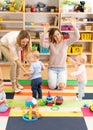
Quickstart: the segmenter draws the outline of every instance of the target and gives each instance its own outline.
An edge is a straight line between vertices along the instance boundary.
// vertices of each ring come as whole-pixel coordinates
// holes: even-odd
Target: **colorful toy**
[[[30,106],[28,111],[25,113],[24,111],[23,116],[24,117],[22,117],[24,121],[31,122],[37,121],[40,117],[41,119],[41,113],[40,115],[39,111],[37,107],[36,111],[32,111],[32,106]]]
[[[63,103],[63,99],[62,96],[56,96],[54,99],[54,103],[57,105],[61,105]]]
[[[52,105],[51,110],[55,111],[59,110],[59,107],[57,105],[53,104],[53,107]]]
[[[84,104],[83,107],[88,107],[88,104]]]
[[[93,104],[92,105],[91,104],[89,108],[93,113]]]
[[[42,2],[38,2],[37,7],[40,8],[44,8],[46,5]]]
[[[37,104],[37,100],[36,99],[32,97],[28,97],[26,100],[25,104],[27,107],[31,107],[30,106],[34,108],[34,106],[35,108]]]
[[[51,92],[48,92],[48,96],[46,98],[46,105],[48,106],[52,106],[54,103],[53,98],[50,93]]]
[[[46,104],[46,99],[39,99],[37,104],[40,106],[45,106]]]
[[[85,6],[84,8],[85,2],[86,1],[80,1],[80,4],[75,5],[74,10],[75,11],[84,12]]]

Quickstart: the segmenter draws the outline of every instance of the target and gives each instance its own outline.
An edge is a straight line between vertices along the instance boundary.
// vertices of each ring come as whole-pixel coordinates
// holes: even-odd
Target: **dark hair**
[[[55,32],[56,31],[57,31],[61,34],[60,30],[57,28],[51,28],[49,31],[49,41],[53,43],[55,43],[56,42],[53,36]]]

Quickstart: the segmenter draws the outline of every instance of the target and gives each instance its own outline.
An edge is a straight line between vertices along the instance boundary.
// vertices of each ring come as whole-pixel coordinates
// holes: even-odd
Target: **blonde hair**
[[[77,55],[75,59],[80,62],[80,63],[85,64],[87,60],[87,58],[86,54],[82,53],[83,54],[79,54],[78,57]]]
[[[32,57],[34,57],[39,58],[40,54],[39,51],[30,51],[32,52],[28,53],[27,58],[27,60]]]
[[[18,46],[21,46],[21,40],[25,38],[29,39],[29,43],[26,45],[27,46],[23,48],[24,56],[25,59],[26,57],[26,56],[31,50],[31,42],[30,44],[31,40],[30,35],[28,31],[26,30],[21,30],[17,38],[17,42]]]
[[[34,51],[33,54],[33,56],[37,57],[38,59],[40,55],[39,51]]]

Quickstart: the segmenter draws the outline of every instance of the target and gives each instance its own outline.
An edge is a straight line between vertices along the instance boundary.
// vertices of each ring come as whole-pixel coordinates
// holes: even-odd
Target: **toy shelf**
[[[40,40],[40,36],[44,31],[44,26],[48,24],[50,25],[50,28],[56,28],[54,27],[60,28],[61,31],[67,33],[73,33],[73,30],[67,30],[65,29],[61,30],[61,26],[68,25],[69,25],[69,21],[68,18],[72,16],[77,18],[77,22],[76,23],[80,33],[81,34],[79,35],[84,34],[82,39],[80,38],[77,43],[81,44],[83,45],[83,49],[82,52],[85,53],[86,53],[88,61],[87,61],[86,65],[91,69],[91,66],[93,66],[93,12],[67,12],[63,10],[63,4],[64,0],[22,0],[22,4],[21,4],[23,8],[20,9],[22,10],[19,10],[21,6],[18,6],[18,10],[14,10],[10,11],[4,10],[5,11],[0,10],[0,37],[1,37],[8,32],[12,31],[17,30],[25,29],[32,33],[32,37],[31,38],[32,44],[37,44],[39,45]],[[46,5],[47,9],[42,10],[42,7],[39,11],[37,10],[36,12],[35,8],[31,8],[34,7],[40,2]],[[42,60],[48,64],[49,53],[41,53],[41,60]],[[86,34],[89,33],[91,34],[91,38],[86,38]],[[76,56],[78,54],[76,53],[67,53],[72,56]],[[30,8],[26,10],[27,5],[30,5]],[[90,29],[85,26],[91,26],[91,29]],[[55,6],[57,9],[57,11],[54,10]],[[5,64],[8,64],[6,63],[8,62],[4,61]],[[68,64],[67,66],[69,67],[70,65]],[[19,3],[20,5],[20,0]],[[40,51],[40,46],[39,49]],[[13,0],[15,1],[17,0]],[[34,34],[34,38],[33,36]],[[0,62],[1,64],[1,60]],[[41,49],[42,51],[42,48]]]

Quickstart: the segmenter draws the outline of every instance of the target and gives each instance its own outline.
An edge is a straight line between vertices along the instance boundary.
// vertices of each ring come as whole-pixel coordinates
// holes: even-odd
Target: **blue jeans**
[[[38,99],[41,99],[42,97],[42,91],[41,87],[42,83],[42,78],[40,77],[41,78],[32,79],[31,83],[32,87],[32,96],[35,98],[37,98],[37,93],[38,95]]]
[[[48,71],[48,84],[50,89],[55,89],[59,84],[60,83],[64,83],[66,86],[67,76],[67,69],[65,68],[49,68]]]

